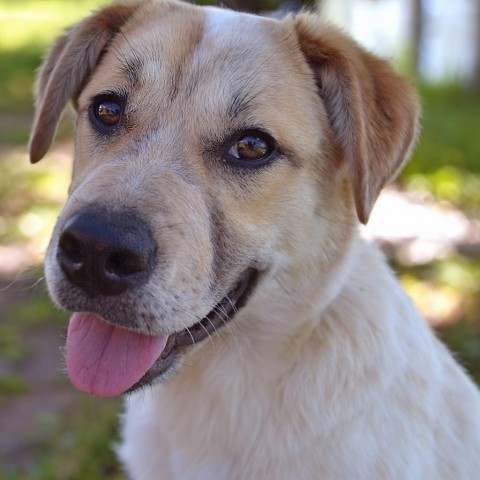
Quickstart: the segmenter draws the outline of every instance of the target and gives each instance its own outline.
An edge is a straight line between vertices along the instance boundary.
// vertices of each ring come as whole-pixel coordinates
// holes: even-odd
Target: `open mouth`
[[[153,383],[159,378],[163,376],[174,365],[176,358],[184,352],[188,347],[198,344],[202,341],[216,332],[223,327],[234,318],[239,309],[243,307],[256,286],[258,277],[258,271],[252,268],[245,271],[236,287],[215,306],[206,317],[192,326],[177,333],[170,335],[166,345],[161,355],[139,381],[134,384],[127,392],[132,392],[140,388]]]
[[[115,326],[93,313],[75,313],[70,320],[67,338],[67,371],[72,382],[79,390],[103,397],[110,397],[133,391],[159,381],[174,369],[178,359],[193,346],[198,344],[228,324],[245,304],[258,283],[259,271],[250,267],[242,275],[234,288],[200,321],[188,328],[170,335],[151,336],[134,332]]]

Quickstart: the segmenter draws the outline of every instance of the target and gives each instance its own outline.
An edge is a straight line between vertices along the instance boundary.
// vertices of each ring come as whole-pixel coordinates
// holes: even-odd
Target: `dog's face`
[[[273,277],[283,271],[300,281],[302,273],[312,267],[328,272],[341,261],[359,218],[364,222],[380,189],[405,160],[416,135],[417,103],[409,87],[384,63],[366,53],[342,35],[327,29],[317,33],[318,24],[309,16],[278,21],[212,8],[202,8],[162,0],[110,6],[83,22],[56,43],[40,74],[37,117],[31,144],[31,160],[38,161],[49,147],[62,106],[71,96],[78,114],[75,143],[75,162],[69,198],[59,218],[46,257],[46,273],[50,293],[60,307],[76,313],[70,327],[71,375],[78,387],[102,395],[115,395],[165,376],[174,369],[175,359],[229,320],[256,295],[269,296]],[[139,364],[124,382],[105,379],[125,356],[149,356],[144,360],[127,360]],[[110,345],[112,360],[100,360],[101,379],[93,379],[86,365],[96,350]]]

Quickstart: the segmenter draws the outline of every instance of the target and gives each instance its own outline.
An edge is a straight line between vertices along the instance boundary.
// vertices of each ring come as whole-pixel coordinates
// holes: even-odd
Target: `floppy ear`
[[[68,100],[77,96],[97,63],[102,53],[127,20],[132,16],[135,6],[118,4],[107,7],[79,23],[57,40],[38,73],[36,108],[35,117],[29,145],[31,162],[35,163],[43,158],[52,143],[61,114]]]
[[[353,189],[358,218],[363,223],[367,223],[373,205],[384,185],[397,174],[409,157],[418,135],[420,109],[416,92],[408,82],[395,73],[389,63],[367,52],[351,39],[332,27],[320,25],[316,17],[304,14],[295,18],[295,27],[300,47],[313,73],[333,131],[351,169]]]

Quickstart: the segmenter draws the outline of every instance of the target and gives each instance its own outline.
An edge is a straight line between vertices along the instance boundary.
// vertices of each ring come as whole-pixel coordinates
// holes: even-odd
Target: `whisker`
[[[228,301],[232,308],[235,314],[239,313],[238,312],[238,311],[235,304],[234,303],[230,298],[228,294],[224,289],[217,287],[218,290],[227,301]]]
[[[230,298],[227,293],[227,295],[225,295],[225,297],[232,307],[233,310],[236,316],[237,312],[238,314],[238,310],[235,304]]]
[[[230,335],[230,338],[232,338],[238,350],[239,345],[236,333],[232,327],[232,324],[236,323],[236,318],[228,318],[228,321],[222,319],[222,322],[225,326],[221,329],[224,330],[224,333]]]
[[[185,328],[189,335],[190,335],[192,342],[192,343],[195,348],[196,344],[196,343],[192,334],[189,328],[190,327],[187,327]]]
[[[215,311],[217,315],[218,316],[225,327],[229,327],[229,322],[225,321],[225,312],[220,312],[217,306],[215,307],[214,307],[213,311]],[[226,334],[224,327],[219,329],[214,325],[210,322],[212,325],[215,331],[216,335],[218,335],[223,342],[226,343],[226,339],[224,336],[225,332]]]
[[[201,327],[203,328],[209,338],[210,341],[213,347],[213,348],[215,352],[215,344],[212,337],[205,326],[204,326],[202,322],[200,322]],[[216,331],[215,327],[214,330]],[[211,324],[210,320],[209,321]],[[214,327],[213,324],[212,326]]]
[[[21,275],[26,272],[22,272],[18,273],[14,280],[12,280],[9,284],[2,288],[0,288],[0,292],[6,292],[7,290],[12,293],[23,292],[33,289],[34,294],[36,290],[36,288],[40,283],[44,281],[45,277],[43,276],[42,276],[29,285],[18,288],[13,289],[12,287],[17,283],[20,281]]]
[[[231,318],[222,306],[217,306],[213,309],[217,312],[223,325],[223,328],[219,330],[217,328],[217,334],[220,335],[223,341],[226,341],[223,335],[227,334],[231,336],[238,347],[237,336],[232,326],[236,321],[236,317]],[[219,309],[221,308],[221,312]]]

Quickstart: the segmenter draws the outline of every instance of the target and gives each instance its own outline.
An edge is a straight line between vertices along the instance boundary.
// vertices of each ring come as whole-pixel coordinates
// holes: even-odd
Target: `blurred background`
[[[100,400],[76,393],[63,372],[62,351],[68,317],[51,306],[43,278],[42,259],[55,219],[65,198],[71,169],[73,119],[66,114],[53,149],[41,163],[29,165],[26,147],[32,116],[32,88],[35,73],[48,46],[67,26],[106,2],[97,0],[0,0],[0,479],[123,479],[111,449],[117,434],[118,401]],[[369,49],[392,60],[401,72],[411,77],[421,91],[424,112],[422,137],[413,159],[397,181],[380,197],[365,233],[382,246],[404,285],[426,317],[476,380],[480,379],[480,0],[328,0],[304,2],[291,0],[283,7],[298,8],[302,4],[319,9],[326,19],[339,25]],[[232,0],[224,2],[231,7],[249,11],[273,10],[279,6],[279,1]]]

